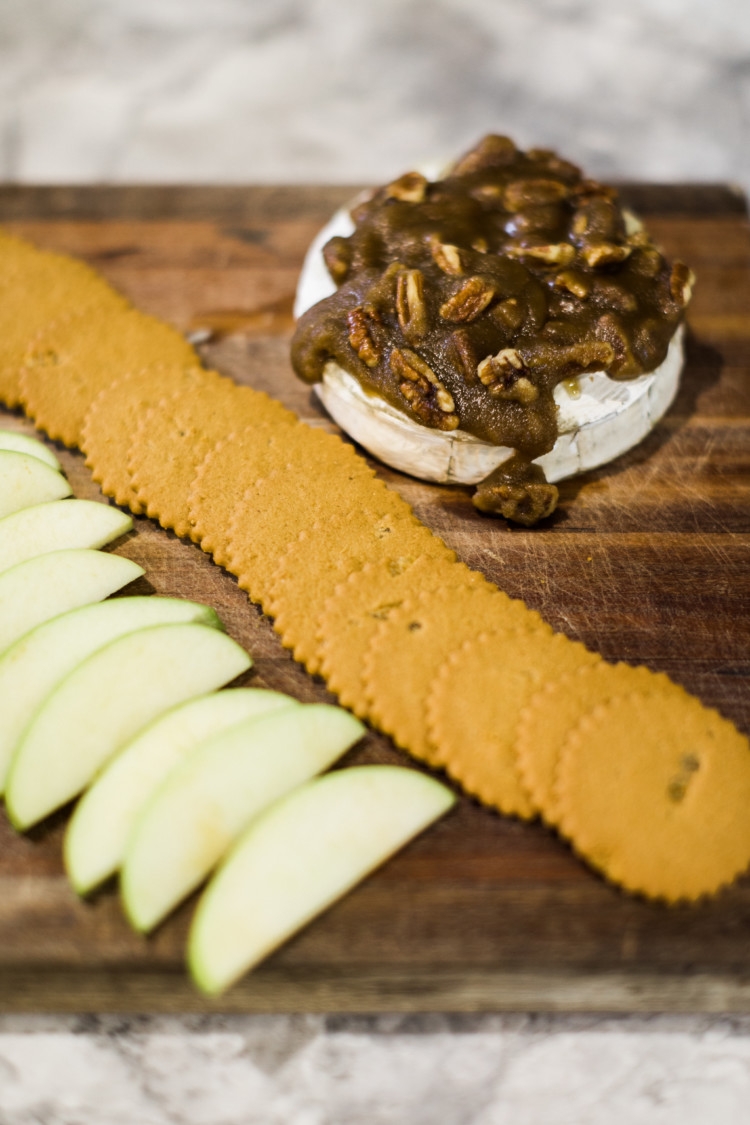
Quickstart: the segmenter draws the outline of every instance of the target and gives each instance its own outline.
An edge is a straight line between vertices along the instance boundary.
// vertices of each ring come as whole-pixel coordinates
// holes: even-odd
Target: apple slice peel
[[[108,760],[142,728],[176,704],[224,685],[252,666],[250,656],[223,632],[198,624],[165,624],[142,629],[111,642],[78,665],[47,698],[23,736],[11,763],[6,784],[6,810],[16,829],[25,830],[79,794],[91,781]]]
[[[188,967],[197,986],[208,995],[218,995],[319,913],[332,904],[454,804],[455,796],[444,785],[417,771],[395,766],[362,766],[333,772],[307,783],[273,805],[250,825],[212,880],[199,903],[188,938]]]
[[[286,707],[301,706],[283,693],[257,688],[236,688],[193,699],[166,713],[145,729],[117,754],[79,801],[67,829],[64,841],[64,857],[67,873],[76,891],[84,896],[120,869],[133,824],[152,794],[173,767],[202,743],[239,724]]]
[[[95,550],[75,548],[56,551],[30,559],[10,569],[0,576],[0,654],[32,629],[44,622],[77,607],[101,601],[143,575],[145,569],[129,559]]]
[[[237,726],[198,748],[168,776],[144,809],[129,840],[122,870],[122,897],[127,916],[136,929],[147,932],[157,924],[209,874],[251,820],[276,799],[328,767],[365,734],[365,727],[352,714],[328,704],[311,704],[292,708]]]
[[[0,518],[27,507],[48,501],[62,499],[71,495],[71,487],[63,475],[36,456],[27,453],[4,449],[0,449]]]
[[[7,770],[14,752],[22,736],[46,698],[62,679],[87,657],[119,637],[150,625],[194,622],[221,629],[221,622],[212,608],[187,600],[149,596],[135,596],[114,599],[79,607],[43,623],[23,636],[0,657],[0,794],[4,793]]]
[[[0,573],[31,558],[61,549],[80,548],[98,549],[120,537],[132,529],[132,517],[115,507],[97,502],[79,499],[64,499],[51,501],[31,506],[0,519]]]
[[[55,454],[43,442],[17,431],[0,430],[0,450],[5,450],[24,453],[41,460],[51,468],[57,471],[61,471],[61,465]]]

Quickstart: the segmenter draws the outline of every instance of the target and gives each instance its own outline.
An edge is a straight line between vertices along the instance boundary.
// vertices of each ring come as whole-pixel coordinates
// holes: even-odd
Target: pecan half
[[[595,330],[604,347],[611,351],[611,362],[603,365],[612,377],[626,377],[640,373],[639,365],[633,353],[629,336],[618,315],[612,312],[606,312],[598,319]]]
[[[517,179],[508,184],[505,189],[503,201],[505,209],[510,212],[519,211],[530,205],[552,203],[566,198],[570,192],[568,186],[556,180],[544,178]]]
[[[455,410],[455,402],[443,384],[424,360],[412,350],[393,348],[390,358],[390,366],[393,373],[399,381],[399,390],[420,419],[430,426],[444,430],[452,430],[458,428],[459,420]]]
[[[575,212],[571,226],[573,236],[584,237],[590,242],[616,242],[625,237],[625,227],[621,211],[613,200],[600,196],[595,196],[586,200]]]
[[[398,318],[401,329],[405,338],[411,342],[420,339],[427,330],[427,314],[424,298],[424,279],[420,270],[415,269],[401,271],[397,277],[396,305]]]
[[[352,253],[349,239],[339,236],[335,236],[324,245],[322,253],[326,266],[331,277],[337,284],[341,284],[346,278],[350,270]]]
[[[439,311],[441,318],[456,322],[470,322],[477,318],[494,299],[496,291],[494,286],[481,277],[474,276],[467,279],[456,292],[442,304]]]
[[[490,134],[482,139],[476,147],[469,152],[456,163],[451,171],[450,176],[459,176],[471,174],[485,167],[508,164],[515,159],[517,150],[513,142],[505,136]]]
[[[659,251],[654,246],[646,246],[642,247],[636,247],[633,254],[631,268],[636,272],[644,277],[653,278],[659,274],[663,266],[664,261]]]
[[[525,374],[525,364],[519,352],[513,348],[504,348],[494,356],[488,356],[478,365],[477,374],[481,382],[488,387],[493,397],[518,402],[527,406],[538,398],[538,390]]]
[[[556,288],[563,289],[582,300],[586,298],[590,293],[591,287],[589,279],[584,275],[571,270],[565,270],[557,274],[554,284]]]
[[[549,237],[549,233],[560,228],[563,222],[564,214],[560,203],[538,204],[526,207],[523,211],[514,212],[504,223],[504,228],[507,234],[516,238],[528,235],[537,235]]]
[[[527,157],[537,163],[543,165],[544,169],[550,173],[575,181],[579,180],[581,173],[580,168],[570,162],[560,158],[554,151],[541,148],[534,148],[527,150]]]
[[[509,297],[492,307],[489,314],[498,327],[511,334],[515,333],[521,326],[526,316],[526,307],[517,297]]]
[[[539,371],[544,378],[545,372],[553,371],[561,378],[569,378],[591,371],[608,369],[616,357],[615,347],[602,337],[571,344],[547,341],[532,344],[524,349],[524,359],[526,367],[532,371]]]
[[[469,194],[480,202],[486,202],[491,204],[495,204],[503,194],[503,187],[498,184],[489,183],[473,186]]]
[[[372,337],[368,323],[368,317],[364,308],[360,305],[350,310],[347,314],[347,322],[349,330],[348,340],[350,345],[364,363],[369,367],[376,367],[380,359],[380,353]]]
[[[452,364],[459,369],[467,385],[475,384],[477,380],[477,361],[475,351],[466,331],[462,329],[456,329],[449,338],[447,350],[448,357]]]
[[[455,276],[460,276],[463,272],[460,249],[455,245],[441,242],[438,238],[433,238],[430,244],[430,248],[433,259],[437,265],[444,273]]]
[[[695,281],[695,276],[692,270],[680,261],[675,261],[670,277],[670,291],[675,301],[683,308],[689,303]]]
[[[632,292],[615,280],[605,276],[594,278],[594,285],[592,302],[602,307],[608,307],[619,312],[629,313],[637,310],[638,306],[637,298]]]
[[[621,262],[628,258],[632,251],[632,247],[627,245],[619,245],[608,242],[597,242],[582,247],[580,253],[588,265],[595,269]]]
[[[503,463],[479,484],[473,499],[473,504],[481,511],[499,514],[510,520],[529,526],[550,515],[556,507],[559,497],[557,486],[547,483],[541,467],[516,456]]]
[[[642,227],[632,231],[627,235],[626,240],[627,244],[633,247],[648,247],[651,245],[649,236],[645,230]]]
[[[420,172],[408,172],[389,184],[385,189],[386,198],[393,198],[402,202],[419,203],[424,201],[428,184],[427,180]]]
[[[616,200],[618,195],[617,190],[611,186],[605,185],[593,179],[584,178],[576,184],[571,187],[570,192],[571,196],[580,198],[601,197]]]
[[[511,257],[524,261],[529,259],[539,261],[547,265],[561,267],[566,267],[571,264],[575,256],[575,249],[567,242],[536,246],[520,247],[509,246],[505,252]]]
[[[588,229],[588,216],[586,212],[581,209],[574,214],[571,226],[571,233],[574,235],[579,237],[585,235]]]

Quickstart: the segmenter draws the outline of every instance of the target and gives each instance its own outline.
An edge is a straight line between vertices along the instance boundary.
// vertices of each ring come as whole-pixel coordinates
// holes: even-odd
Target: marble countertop
[[[619,1019],[519,1015],[388,1017],[291,1016],[201,1017],[0,1017],[0,1120],[6,1125],[331,1125],[616,1125],[746,1125],[750,1120],[750,1019],[662,1017]]]
[[[723,180],[750,186],[750,6],[737,0],[617,0],[365,0],[356,4],[335,0],[25,0],[4,0],[0,14],[0,179],[28,182],[128,181],[133,182],[381,182],[421,161],[453,156],[487,131],[506,132],[520,144],[553,147],[597,176],[638,180]]]
[[[418,163],[454,155],[488,130],[511,134],[519,144],[554,147],[596,176],[619,179],[726,181],[750,188],[750,5],[731,0],[472,0],[252,0],[5,0],[0,11],[0,180],[16,182],[380,182]],[[0,1122],[4,1125],[382,1125],[408,1121],[412,1125],[746,1125],[750,1122],[750,1017],[611,1017],[509,1016],[338,1017],[118,1017],[0,1016]]]

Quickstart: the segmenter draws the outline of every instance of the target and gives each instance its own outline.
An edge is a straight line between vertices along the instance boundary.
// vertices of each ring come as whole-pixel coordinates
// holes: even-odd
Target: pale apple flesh
[[[77,499],[51,501],[26,508],[0,519],[0,573],[31,558],[58,550],[70,548],[83,548],[98,549],[120,537],[132,528],[132,518],[117,508],[97,502]]]
[[[49,501],[61,499],[70,496],[72,491],[68,482],[60,473],[38,458],[27,453],[4,449],[0,449],[0,518],[27,507]]]
[[[194,622],[221,629],[221,622],[212,608],[190,601],[152,596],[114,599],[76,608],[40,625],[22,637],[0,657],[0,795],[4,792],[8,766],[22,736],[46,698],[63,678],[94,652],[120,637],[150,625],[186,622]]]
[[[167,624],[148,627],[115,640],[83,661],[48,696],[24,734],[11,763],[6,784],[6,809],[13,825],[23,831],[78,795],[121,747],[158,716],[183,701],[225,685],[247,670],[252,662],[247,653],[225,634],[200,624]]]
[[[0,576],[0,654],[36,626],[74,608],[101,601],[143,575],[143,568],[131,560],[115,555],[89,549],[65,549],[36,557],[13,567]]]
[[[210,883],[197,908],[189,936],[187,963],[199,989],[212,996],[220,993],[323,910],[339,898],[452,806],[456,798],[444,785],[419,772],[395,766],[363,766],[337,771],[305,784],[275,804],[251,824]]]
[[[67,829],[64,842],[64,856],[67,873],[76,891],[84,895],[113,875],[120,868],[134,823],[151,796],[173,767],[204,742],[239,724],[283,708],[300,706],[297,701],[281,693],[257,688],[236,688],[197,698],[178,706],[155,721],[117,754],[79,801]]]
[[[272,802],[329,766],[365,734],[364,726],[349,713],[330,705],[314,704],[283,711],[237,726],[200,747],[171,773],[143,811],[129,840],[122,870],[122,893],[125,910],[132,924],[141,931],[151,930],[208,875],[250,821]]]
[[[57,457],[48,446],[36,439],[16,431],[0,430],[0,450],[5,450],[24,453],[41,460],[51,468],[57,471],[61,471],[61,465]]]

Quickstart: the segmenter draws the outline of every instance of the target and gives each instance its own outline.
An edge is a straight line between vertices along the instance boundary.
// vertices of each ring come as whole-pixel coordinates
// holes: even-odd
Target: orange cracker
[[[451,587],[423,593],[417,598],[406,600],[381,623],[366,653],[363,677],[366,697],[373,721],[400,745],[418,758],[434,762],[434,753],[427,730],[426,704],[435,675],[448,656],[466,640],[493,628],[500,632],[510,632],[517,628],[533,628],[552,633],[538,615],[494,588]]]
[[[21,401],[20,377],[28,348],[47,325],[75,310],[89,310],[92,317],[97,318],[108,312],[129,307],[127,301],[85,264],[61,255],[40,251],[20,240],[12,240],[12,250],[4,243],[0,257],[6,268],[0,303],[0,399],[7,407],[17,407]]]
[[[198,468],[190,488],[188,499],[188,512],[192,538],[223,567],[228,563],[229,529],[238,498],[258,479],[264,478],[279,461],[279,443],[283,443],[287,427],[282,421],[266,419],[220,439],[207,453]]]
[[[98,308],[72,312],[49,325],[37,337],[28,350],[20,377],[21,399],[27,412],[52,437],[70,446],[79,446],[86,413],[99,392],[119,377],[158,362],[194,365],[199,361],[192,348],[174,328],[132,308],[103,306]]]
[[[523,784],[548,824],[557,826],[559,817],[556,799],[555,776],[560,751],[568,735],[578,724],[583,716],[601,703],[621,694],[640,690],[647,691],[656,686],[665,690],[671,685],[668,677],[662,673],[655,674],[643,666],[635,667],[622,663],[612,664],[601,661],[583,665],[572,672],[543,684],[520,711],[516,739],[516,761]],[[685,696],[684,690],[671,683],[672,690]]]
[[[369,714],[363,679],[363,665],[366,652],[381,622],[407,598],[414,598],[424,591],[440,588],[456,589],[460,586],[491,587],[484,576],[447,556],[425,553],[403,568],[394,566],[392,560],[366,563],[362,569],[349,574],[326,601],[322,612],[316,621],[321,674],[327,681],[329,690],[337,694],[341,703],[361,718],[366,718]]]
[[[629,890],[672,903],[714,893],[747,869],[750,859],[750,743],[731,723],[692,697],[658,689],[621,696],[596,707],[569,736],[561,752],[558,773],[558,795],[561,825],[576,851],[607,878]]]
[[[133,436],[129,449],[128,464],[134,490],[149,516],[158,519],[162,526],[173,529],[180,536],[195,536],[195,529],[189,515],[189,499],[192,482],[205,456],[218,440],[225,437],[236,428],[269,418],[294,419],[290,412],[264,394],[222,378],[219,383],[202,386],[188,397],[177,391],[146,412]]]
[[[466,643],[451,654],[436,674],[427,704],[428,733],[435,748],[434,760],[448,771],[470,793],[502,812],[528,818],[538,811],[523,785],[517,768],[514,750],[520,710],[538,687],[547,680],[579,667],[590,665],[602,659],[560,633],[554,634],[533,624],[508,632],[489,632]]]
[[[317,636],[317,615],[327,598],[350,571],[360,570],[366,561],[387,560],[395,571],[402,570],[419,557],[426,555],[455,560],[455,556],[438,537],[416,519],[407,503],[402,501],[403,509],[381,513],[376,510],[360,510],[354,520],[348,513],[341,513],[305,529],[289,545],[274,574],[269,595],[268,612],[275,619],[274,628],[282,636],[284,645],[292,649],[296,660],[303,663],[312,675],[320,670]]]
[[[283,464],[247,490],[236,506],[230,531],[229,568],[252,599],[267,607],[274,573],[285,550],[303,529],[311,526],[318,520],[326,520],[343,511],[352,513],[353,520],[361,508],[376,509],[380,514],[403,509],[404,503],[398,495],[388,489],[352,447],[334,435],[300,424],[285,435]]]
[[[73,261],[73,259],[64,259],[59,255],[39,249],[32,244],[6,230],[0,230],[0,286],[12,280],[24,284],[24,275],[28,276],[34,270],[41,270],[44,266],[61,261]],[[88,268],[81,263],[84,270]]]
[[[128,465],[128,453],[133,435],[144,413],[165,395],[177,391],[187,396],[201,386],[215,384],[221,377],[216,373],[196,366],[186,367],[181,364],[155,364],[119,378],[99,392],[86,413],[81,439],[81,447],[86,456],[86,463],[105,494],[114,498],[117,504],[127,506],[137,515],[144,511],[133,488]]]

